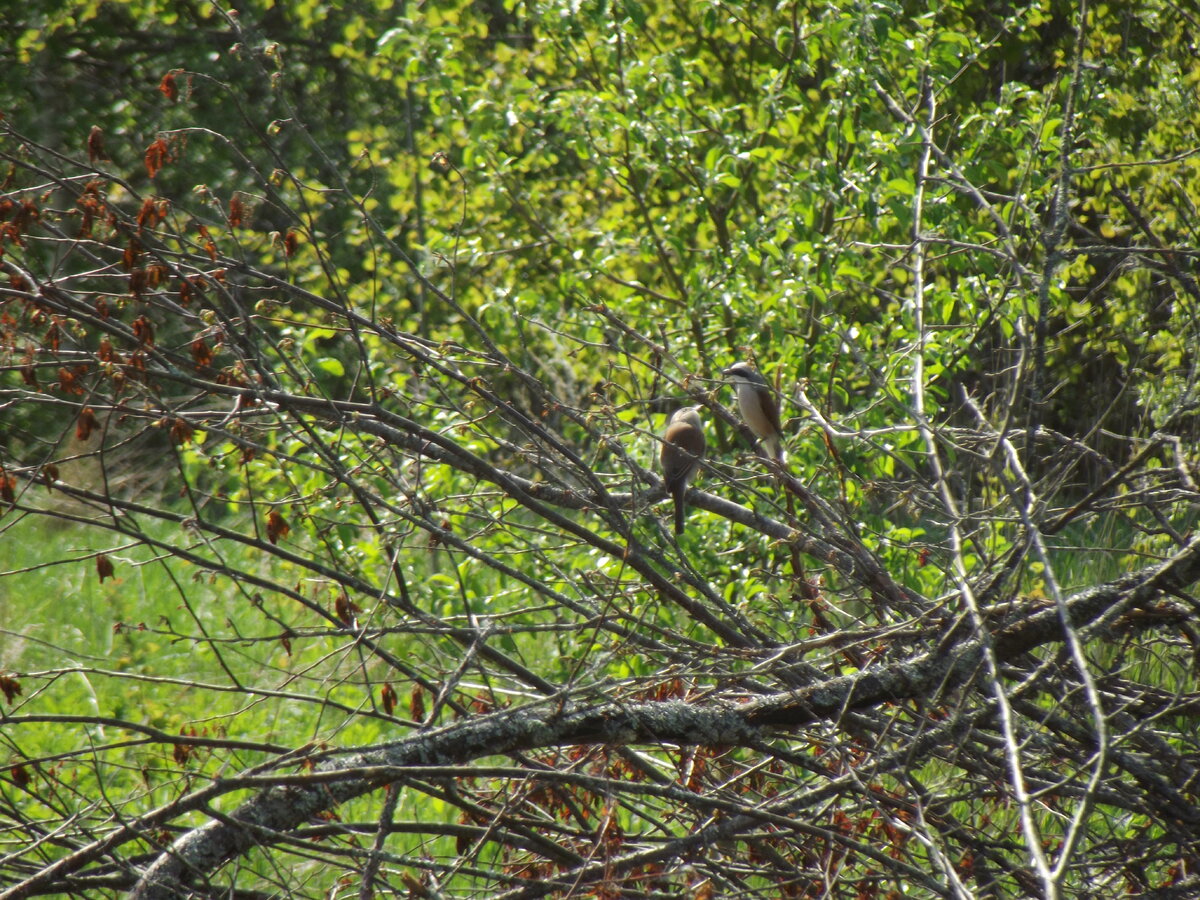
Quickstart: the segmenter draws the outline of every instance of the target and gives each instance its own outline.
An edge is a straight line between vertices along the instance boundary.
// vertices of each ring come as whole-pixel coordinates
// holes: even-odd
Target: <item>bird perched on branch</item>
[[[722,371],[736,389],[739,410],[742,418],[762,444],[772,459],[783,462],[782,429],[778,404],[771,386],[761,374],[745,362],[738,362]]]
[[[685,496],[691,482],[697,473],[706,448],[706,442],[698,407],[683,407],[673,414],[663,435],[660,457],[666,487],[674,502],[675,534],[684,532]]]

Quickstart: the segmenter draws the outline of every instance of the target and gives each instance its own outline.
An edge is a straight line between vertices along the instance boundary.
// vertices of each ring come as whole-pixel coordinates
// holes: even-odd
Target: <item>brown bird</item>
[[[685,498],[689,485],[697,473],[706,448],[703,425],[699,415],[699,407],[683,407],[673,414],[664,433],[660,456],[666,487],[674,500],[675,534],[681,534],[684,530],[684,522],[686,509]]]

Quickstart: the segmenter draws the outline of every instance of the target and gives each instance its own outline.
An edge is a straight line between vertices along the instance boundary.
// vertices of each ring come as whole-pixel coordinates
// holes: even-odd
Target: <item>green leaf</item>
[[[320,369],[334,376],[341,377],[345,375],[345,365],[339,360],[332,357],[322,357],[315,360],[315,365]]]
[[[1062,119],[1052,117],[1045,120],[1042,125],[1039,136],[1039,142],[1045,144],[1057,138],[1059,130],[1062,124]]]
[[[848,144],[853,146],[856,142],[856,136],[853,122],[851,116],[846,116],[842,119],[841,126],[841,131],[842,139]]]

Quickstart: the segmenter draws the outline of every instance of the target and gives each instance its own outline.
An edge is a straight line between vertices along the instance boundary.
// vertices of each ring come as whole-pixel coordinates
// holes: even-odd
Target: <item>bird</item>
[[[666,487],[674,502],[675,534],[683,534],[686,506],[684,499],[690,483],[698,471],[700,463],[705,454],[706,442],[702,423],[699,413],[700,407],[683,407],[673,414],[664,433],[660,453],[660,459]]]
[[[783,462],[782,429],[778,404],[767,380],[746,362],[738,362],[723,370],[723,374],[736,387],[740,415],[750,429],[763,444],[769,456],[773,459]]]

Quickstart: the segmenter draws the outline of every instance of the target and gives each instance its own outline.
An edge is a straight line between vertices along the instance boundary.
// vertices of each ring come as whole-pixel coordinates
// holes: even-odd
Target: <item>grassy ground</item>
[[[232,775],[273,758],[277,748],[298,748],[313,740],[330,747],[350,747],[402,736],[408,729],[380,714],[381,679],[394,677],[361,652],[352,635],[322,622],[294,602],[267,595],[256,600],[236,582],[174,559],[163,559],[114,535],[31,516],[19,519],[11,515],[0,520],[0,671],[21,693],[0,698],[0,707],[10,719],[0,731],[0,776],[11,783],[12,766],[21,765],[31,788],[14,792],[21,817],[38,822],[81,816],[97,834],[107,833],[115,819],[127,821],[221,775]],[[401,806],[396,816],[425,821],[455,818],[440,802],[424,797],[417,808]],[[260,744],[260,750],[214,746],[184,749],[169,739],[179,734]],[[339,810],[345,822],[378,816],[377,798],[368,796]],[[235,546],[218,548],[245,571],[263,565]],[[13,839],[0,835],[0,855],[23,852],[27,839],[12,829]],[[100,581],[96,560],[102,552],[113,564],[113,576]],[[245,795],[231,792],[216,805],[230,811]],[[339,874],[316,868],[308,876],[324,883]],[[397,683],[401,704],[396,716],[407,713],[407,686]],[[305,586],[311,595],[328,595],[328,585]],[[158,729],[167,737],[148,735],[132,725]]]
[[[94,833],[105,834],[115,817],[128,820],[222,774],[232,774],[271,758],[270,746],[297,748],[312,740],[344,748],[399,737],[409,729],[379,716],[380,678],[394,678],[361,652],[352,638],[287,599],[269,596],[252,601],[253,590],[175,559],[161,559],[117,536],[37,517],[0,519],[0,674],[14,677],[23,693],[0,701],[11,719],[0,732],[0,770],[19,762],[38,773],[37,789],[20,795],[23,816],[48,822],[74,814],[90,820]],[[1101,534],[1084,530],[1059,538],[1054,568],[1068,593],[1147,560],[1106,528]],[[1092,665],[1175,684],[1186,675],[1161,664],[1156,647],[1131,648],[1119,643],[1094,646]],[[168,739],[148,737],[124,723],[153,727],[172,737],[181,733],[262,743],[261,750],[201,748],[184,752]],[[397,820],[454,821],[458,813],[427,795],[409,791],[397,812]],[[393,633],[382,640],[410,665],[420,666],[438,646]],[[280,562],[261,563],[237,546],[219,547],[236,569],[269,573],[290,585],[299,581],[279,572]],[[369,796],[338,810],[343,822],[369,822],[378,816],[378,797]],[[450,839],[408,846],[398,837],[392,851],[454,858],[456,851]],[[296,876],[325,883],[338,875],[315,866]],[[113,575],[101,581],[96,567],[99,553],[113,562]],[[328,601],[328,586],[305,584],[306,595]],[[399,716],[405,715],[409,688],[398,681]],[[931,782],[945,776],[944,768],[935,762],[922,776]],[[1027,591],[1044,592],[1045,586],[1034,570],[1028,577]],[[0,855],[22,850],[0,836]],[[230,810],[241,797],[231,793],[218,806]],[[433,602],[433,583],[426,580],[424,602]],[[181,539],[161,524],[158,538]],[[1097,553],[1098,546],[1127,548]]]
[[[372,704],[372,686],[353,682],[357,661],[347,664],[344,634],[291,642],[279,639],[284,627],[266,619],[238,584],[176,560],[156,558],[148,549],[100,532],[29,517],[0,524],[0,671],[16,677],[22,692],[4,705],[12,716],[90,716],[95,722],[28,724],[7,731],[0,753],[11,758],[42,759],[115,740],[123,720],[174,734],[186,731],[292,746],[340,732],[354,711]],[[145,745],[141,753],[175,761],[171,744]],[[113,563],[113,575],[100,582],[96,557],[102,553]],[[295,616],[267,597],[263,602],[284,621]],[[367,719],[364,738],[378,739],[380,724]],[[329,712],[332,702],[344,706],[337,714]],[[186,760],[193,767],[203,754]]]

